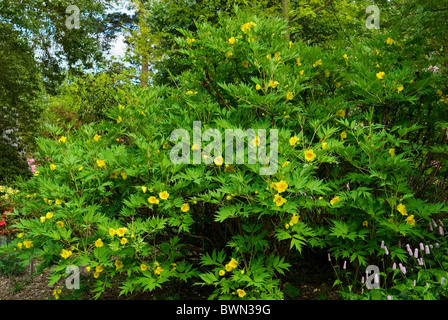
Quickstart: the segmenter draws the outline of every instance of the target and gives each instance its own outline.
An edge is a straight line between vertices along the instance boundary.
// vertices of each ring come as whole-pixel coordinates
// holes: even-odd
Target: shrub
[[[440,188],[440,183],[432,185],[417,196],[416,182],[429,176],[443,181],[440,171],[429,173],[422,169],[428,158],[446,155],[447,147],[436,143],[444,134],[438,129],[444,122],[444,102],[434,97],[440,75],[413,70],[412,61],[401,61],[398,56],[403,47],[391,46],[387,34],[380,34],[375,41],[358,44],[355,48],[321,49],[300,42],[288,43],[285,39],[286,22],[280,19],[260,19],[236,10],[236,18],[220,19],[220,28],[201,23],[196,34],[182,30],[184,37],[176,40],[193,71],[186,72],[176,79],[178,88],[160,87],[134,90],[127,98],[127,105],[114,105],[107,113],[109,121],[86,125],[64,138],[38,139],[40,158],[37,176],[22,185],[21,207],[15,209],[18,227],[25,235],[11,244],[11,248],[22,242],[21,257],[25,262],[32,255],[43,260],[41,267],[53,266],[50,285],[58,281],[68,265],[86,266],[94,280],[93,290],[98,298],[113,281],[119,282],[122,294],[155,289],[170,281],[193,279],[197,284],[216,287],[209,299],[283,299],[280,277],[292,267],[289,253],[293,250],[301,253],[305,246],[329,256],[338,274],[346,273],[349,281],[337,280],[345,286],[359,285],[365,267],[371,263],[389,267],[397,260],[404,265],[412,261],[398,242],[414,245],[423,237],[439,241],[441,246],[447,246],[443,236],[427,232],[430,219],[441,219],[448,208],[441,201],[427,201],[427,192]],[[226,129],[278,129],[278,170],[272,175],[260,175],[261,163],[223,163],[218,149],[212,155],[204,147],[202,155],[214,159],[210,164],[174,164],[169,155],[181,145],[169,136],[174,129],[184,129],[192,135],[194,121],[201,121],[202,131],[216,129],[223,134]],[[422,113],[417,121],[414,104],[421,100],[432,107],[432,116]],[[434,126],[430,142],[421,135],[427,131],[430,117]],[[256,139],[246,139],[246,144],[258,144]],[[196,149],[190,140],[188,148]],[[433,114],[440,115],[434,123]],[[388,252],[380,245],[383,240]]]

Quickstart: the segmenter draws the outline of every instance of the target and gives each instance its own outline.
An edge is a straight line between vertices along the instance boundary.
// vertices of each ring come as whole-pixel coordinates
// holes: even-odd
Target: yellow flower
[[[226,264],[225,266],[225,270],[228,272],[231,272],[233,269],[231,265],[230,264]]]
[[[289,229],[290,225],[288,223],[286,224],[285,225],[285,229]]]
[[[53,213],[51,212],[47,212],[46,215],[46,219],[51,219],[53,217]]]
[[[337,116],[341,117],[345,117],[345,110],[341,109],[337,111],[336,114]]]
[[[439,88],[436,92],[436,93],[438,96],[442,96],[443,94],[443,93]]]
[[[112,237],[116,234],[116,230],[113,228],[109,228],[109,235]]]
[[[246,295],[246,292],[242,289],[238,289],[237,292],[239,297],[242,298]]]
[[[312,149],[308,149],[310,150],[305,150],[304,152],[305,156],[305,160],[310,162],[314,161],[314,160],[316,156],[316,155]]]
[[[221,166],[223,163],[223,157],[220,155],[214,158],[214,163],[219,166]]]
[[[273,202],[278,206],[282,206],[285,202],[286,204],[287,200],[281,196],[279,195],[281,194],[276,194],[273,200]]]
[[[17,238],[22,238],[24,234],[23,233],[19,233],[17,236]]]
[[[267,59],[271,59],[271,54],[267,54],[266,57]]]
[[[291,226],[298,223],[299,219],[299,216],[295,214],[294,213],[289,223]]]
[[[116,260],[115,262],[116,270],[123,268],[123,264],[120,260]]]
[[[91,267],[89,266],[88,266],[85,268],[87,272],[90,272],[91,271]]]
[[[159,194],[160,199],[165,200],[167,200],[169,196],[169,193],[166,191],[164,191],[160,193]]]
[[[101,168],[101,167],[105,167],[106,165],[104,160],[98,160],[96,161],[97,165],[97,166]]]
[[[187,37],[187,44],[191,44],[191,43],[196,41],[194,40],[196,39]]]
[[[406,209],[406,208],[401,202],[397,207],[397,209],[401,214],[405,216],[408,215]]]
[[[100,275],[100,273],[99,272],[95,272],[94,274],[94,278],[98,278]]]
[[[276,184],[276,189],[279,193],[283,193],[288,187],[288,185],[286,181],[281,181]]]
[[[102,137],[100,135],[96,134],[95,135],[93,139],[96,141],[97,141]]]
[[[302,64],[299,56],[297,59],[296,57],[296,62],[298,67],[300,67]]]
[[[120,104],[119,107],[120,110],[123,110],[124,108],[124,106]]]
[[[162,267],[157,267],[156,271],[155,269],[155,274],[158,275],[159,275],[164,271]]]
[[[395,156],[395,150],[396,149],[393,148],[389,149],[388,153],[389,153],[391,157]]]
[[[337,87],[335,88],[339,88],[341,86],[341,82],[337,82],[335,86]]]
[[[313,66],[314,67],[318,67],[316,66],[322,65],[322,62],[320,58],[319,60],[314,63]]]
[[[95,246],[99,248],[101,248],[103,245],[102,239],[100,238],[98,238],[95,242]]]
[[[415,225],[415,222],[414,215],[410,215],[410,216],[405,219],[405,220],[407,223],[407,224],[411,225]]]
[[[231,37],[228,41],[229,44],[234,44],[236,40],[235,39],[234,37]]]
[[[327,147],[328,143],[327,142],[323,142],[322,144],[322,148],[324,151]]]
[[[42,216],[41,218],[40,216],[40,222],[43,223],[46,221],[46,218]]]
[[[289,139],[289,143],[292,147],[293,146],[297,143],[299,139],[295,136],[294,136]]]
[[[292,100],[294,95],[293,94],[291,91],[288,91],[286,94],[286,99],[288,100]]]
[[[290,164],[290,162],[289,161],[285,161],[282,165],[282,169],[283,168]]]
[[[329,70],[325,71],[325,76],[327,79],[330,75],[330,72],[328,71]]]
[[[123,237],[126,232],[127,232],[127,228],[120,227],[120,229],[119,227],[116,231],[116,233],[119,237]]]
[[[337,196],[333,198],[330,202],[331,205],[333,205],[338,202],[340,201],[340,200],[339,196]]]
[[[227,201],[228,199],[228,201],[232,199],[232,197],[231,196],[227,196],[226,199]]]
[[[116,121],[117,121],[117,125],[118,124],[122,122],[122,118],[123,117],[119,116]]]
[[[404,87],[405,86],[400,85],[402,86],[397,87],[397,89],[399,92],[403,91]]]
[[[120,242],[122,243],[120,244],[125,244],[129,241],[124,237],[123,237]]]
[[[18,249],[22,249],[23,244],[22,243],[18,243],[17,246],[20,248]]]
[[[78,169],[78,171],[82,171],[83,170],[83,166],[80,166]]]
[[[256,26],[256,24],[252,22],[248,22],[248,23],[243,24],[241,28],[241,29],[244,33],[248,33],[246,32],[251,29],[251,28]]]
[[[274,56],[276,61],[279,61],[280,59],[280,58],[281,53],[280,52],[276,52]]]
[[[159,201],[156,197],[152,196],[148,198],[148,202],[151,204],[158,204],[159,202]]]
[[[293,42],[291,41],[289,41],[289,48],[291,49]]]
[[[28,240],[24,240],[26,241],[23,241],[23,245],[28,249],[32,247],[33,245],[32,241]]]
[[[120,173],[122,177],[123,180],[126,180],[127,179],[127,175],[125,171],[124,170],[120,172],[122,173]]]
[[[276,87],[279,83],[280,82],[270,80],[268,84],[268,86],[272,88],[276,88]]]
[[[345,53],[343,56],[344,59],[347,60],[348,60],[348,55]]]
[[[244,61],[243,60],[242,65],[244,68],[248,68],[249,66],[249,62],[248,61]]]
[[[377,78],[381,80],[382,80],[385,74],[385,72],[380,72],[376,74]]]
[[[66,137],[65,136],[61,136],[61,138],[57,141],[61,142],[66,143]]]
[[[146,271],[147,269],[147,268],[146,264],[141,264],[140,268],[141,268],[142,271]]]
[[[363,221],[362,226],[367,227],[368,227],[368,222],[367,221]]]
[[[99,266],[96,266],[95,271],[98,273],[102,272],[104,270],[102,266],[101,265],[97,265]]]
[[[34,176],[38,176],[39,175],[39,171],[36,170],[34,174]]]
[[[386,42],[388,45],[392,45],[394,42],[394,40],[389,37],[386,41]]]
[[[51,170],[55,170],[57,166],[55,164],[51,164],[50,167]]]
[[[141,191],[142,189],[143,193],[146,193],[147,189],[147,187],[145,186],[141,186]]]
[[[341,135],[341,140],[343,140],[347,138],[347,134],[344,130],[340,135]]]
[[[183,205],[182,203],[181,210],[183,212],[187,212],[191,209],[190,208],[188,203],[184,203]]]
[[[64,223],[61,221],[57,221],[56,224],[58,228],[60,228],[64,227]]]
[[[60,205],[64,202],[62,200],[58,199],[55,200],[55,205]]]
[[[258,83],[256,86],[256,90],[260,90],[261,88],[261,87]]]
[[[300,76],[303,76],[304,74],[304,70],[300,70],[302,71],[299,71]]]
[[[237,260],[236,260],[233,258],[231,258],[231,262],[230,260],[229,265],[234,269],[235,267],[236,269],[238,264]]]
[[[257,146],[259,146],[261,140],[260,139],[257,135],[252,141],[251,140],[252,145]]]
[[[69,258],[72,254],[72,251],[68,250],[62,249],[61,253],[59,254],[65,259]]]
[[[224,276],[225,274],[225,270],[220,270],[219,273],[220,276]]]

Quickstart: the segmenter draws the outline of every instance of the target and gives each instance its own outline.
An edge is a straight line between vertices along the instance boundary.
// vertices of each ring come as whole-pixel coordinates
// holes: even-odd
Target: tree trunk
[[[149,65],[147,55],[142,55],[142,67],[140,80],[141,82],[141,87],[146,88],[147,88],[148,84],[148,79]]]
[[[282,0],[282,14],[287,21],[288,21],[288,25],[287,32],[285,35],[286,38],[289,43],[290,39],[289,24],[290,23],[289,14],[289,0]]]

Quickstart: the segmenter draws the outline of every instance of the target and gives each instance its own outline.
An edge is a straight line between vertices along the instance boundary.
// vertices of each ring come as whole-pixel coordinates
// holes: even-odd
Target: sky
[[[117,58],[123,57],[126,49],[126,45],[124,42],[124,38],[123,34],[120,33],[117,37],[113,44],[111,46],[110,55],[109,53],[108,58],[114,57]],[[117,12],[115,11],[130,13],[132,14],[132,11],[127,9],[125,5],[129,2],[126,0],[120,0],[118,5],[114,5],[114,6],[113,10],[107,10],[111,12]]]

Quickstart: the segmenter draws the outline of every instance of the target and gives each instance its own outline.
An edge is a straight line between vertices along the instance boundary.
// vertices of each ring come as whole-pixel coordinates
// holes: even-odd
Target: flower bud
[[[418,250],[417,247],[414,251],[414,258],[418,258]]]

